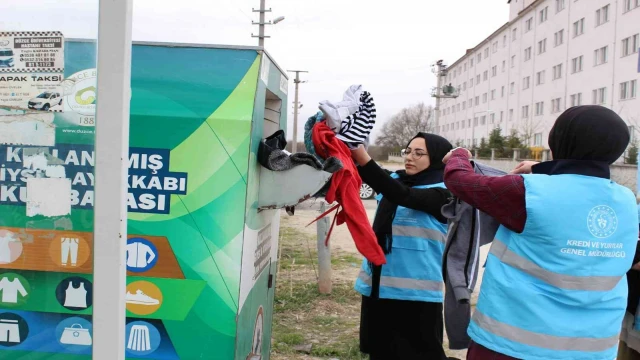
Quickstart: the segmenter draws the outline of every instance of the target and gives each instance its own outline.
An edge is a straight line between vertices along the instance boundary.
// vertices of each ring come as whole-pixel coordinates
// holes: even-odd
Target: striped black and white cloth
[[[376,109],[374,99],[368,91],[361,91],[359,102],[359,107],[357,111],[343,120],[342,121],[340,129],[337,133],[337,137],[344,142],[351,148],[355,148],[360,144],[364,144],[367,148],[369,141],[369,136],[375,124],[376,118]]]

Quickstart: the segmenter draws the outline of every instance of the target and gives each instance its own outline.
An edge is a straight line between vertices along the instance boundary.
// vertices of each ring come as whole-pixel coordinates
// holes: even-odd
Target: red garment
[[[324,158],[334,157],[339,159],[343,165],[342,169],[333,174],[330,187],[327,192],[325,198],[330,203],[337,201],[342,208],[336,216],[338,226],[346,222],[358,251],[367,259],[376,265],[382,265],[386,263],[385,255],[379,245],[375,234],[368,220],[368,216],[359,195],[359,191],[362,181],[351,158],[351,151],[341,140],[337,139],[334,132],[322,121],[314,125],[312,132],[312,140],[318,155]]]
[[[518,359],[502,354],[498,353],[472,341],[470,345],[468,350],[466,359],[469,360],[516,360]]]
[[[492,177],[476,174],[466,155],[466,150],[461,149],[454,151],[445,168],[444,179],[447,189],[463,201],[493,217],[500,223],[509,229],[518,233],[523,231],[526,221],[526,208],[524,179],[518,175],[508,175],[496,177]]]

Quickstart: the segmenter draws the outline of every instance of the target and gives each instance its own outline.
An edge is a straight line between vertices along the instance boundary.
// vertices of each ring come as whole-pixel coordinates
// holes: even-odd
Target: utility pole
[[[260,0],[260,9],[258,10],[252,9],[253,12],[260,12],[259,18],[259,22],[252,22],[253,25],[259,25],[259,36],[251,35],[255,38],[259,38],[259,46],[264,47],[264,38],[270,38],[270,36],[265,36],[265,25],[270,24],[272,22],[266,23],[265,14],[267,12],[271,12],[271,9],[266,10],[266,0]]]
[[[264,39],[271,37],[265,35],[265,25],[274,25],[286,19],[282,16],[277,18],[272,21],[266,22],[265,15],[266,12],[271,12],[272,8],[266,9],[266,0],[260,0],[260,9],[258,10],[252,9],[252,11],[260,13],[259,18],[259,22],[252,22],[253,25],[259,25],[259,35],[252,35],[253,38],[259,38],[259,46],[264,48]]]
[[[298,121],[299,99],[299,83],[304,83],[307,81],[301,81],[299,77],[300,73],[308,73],[308,71],[298,70],[288,70],[288,72],[295,72],[296,76],[294,80],[295,87],[294,104],[294,123],[293,134],[292,153],[297,153],[297,129]]]
[[[440,118],[440,107],[442,98],[456,98],[459,94],[458,90],[450,86],[445,85],[445,78],[447,74],[447,65],[444,64],[443,60],[439,60],[434,64],[432,64],[432,71],[437,78],[437,83],[436,87],[432,89],[432,97],[436,98],[436,104],[434,116],[435,129],[434,133],[438,134],[440,131],[440,126],[439,122]]]

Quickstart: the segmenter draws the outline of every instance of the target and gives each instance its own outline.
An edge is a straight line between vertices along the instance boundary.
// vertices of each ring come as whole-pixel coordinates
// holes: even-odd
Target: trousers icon
[[[72,268],[73,267],[77,266],[78,249],[79,243],[79,239],[75,238],[62,238],[61,243],[61,262],[62,266],[67,266],[70,256],[71,263]]]

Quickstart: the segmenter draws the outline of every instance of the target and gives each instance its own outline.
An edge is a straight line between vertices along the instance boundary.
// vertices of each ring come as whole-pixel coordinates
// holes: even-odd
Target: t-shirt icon
[[[127,240],[126,253],[127,270],[129,271],[138,273],[145,272],[151,269],[156,265],[158,258],[157,250],[153,243],[143,238],[132,238]]]
[[[0,306],[16,307],[24,304],[30,294],[31,290],[28,281],[23,277],[17,274],[11,273],[0,274],[0,290],[3,294],[0,298]]]
[[[0,264],[9,264],[15,261],[19,258],[22,253],[23,249],[22,243],[17,235],[12,232],[5,230],[0,230]]]

